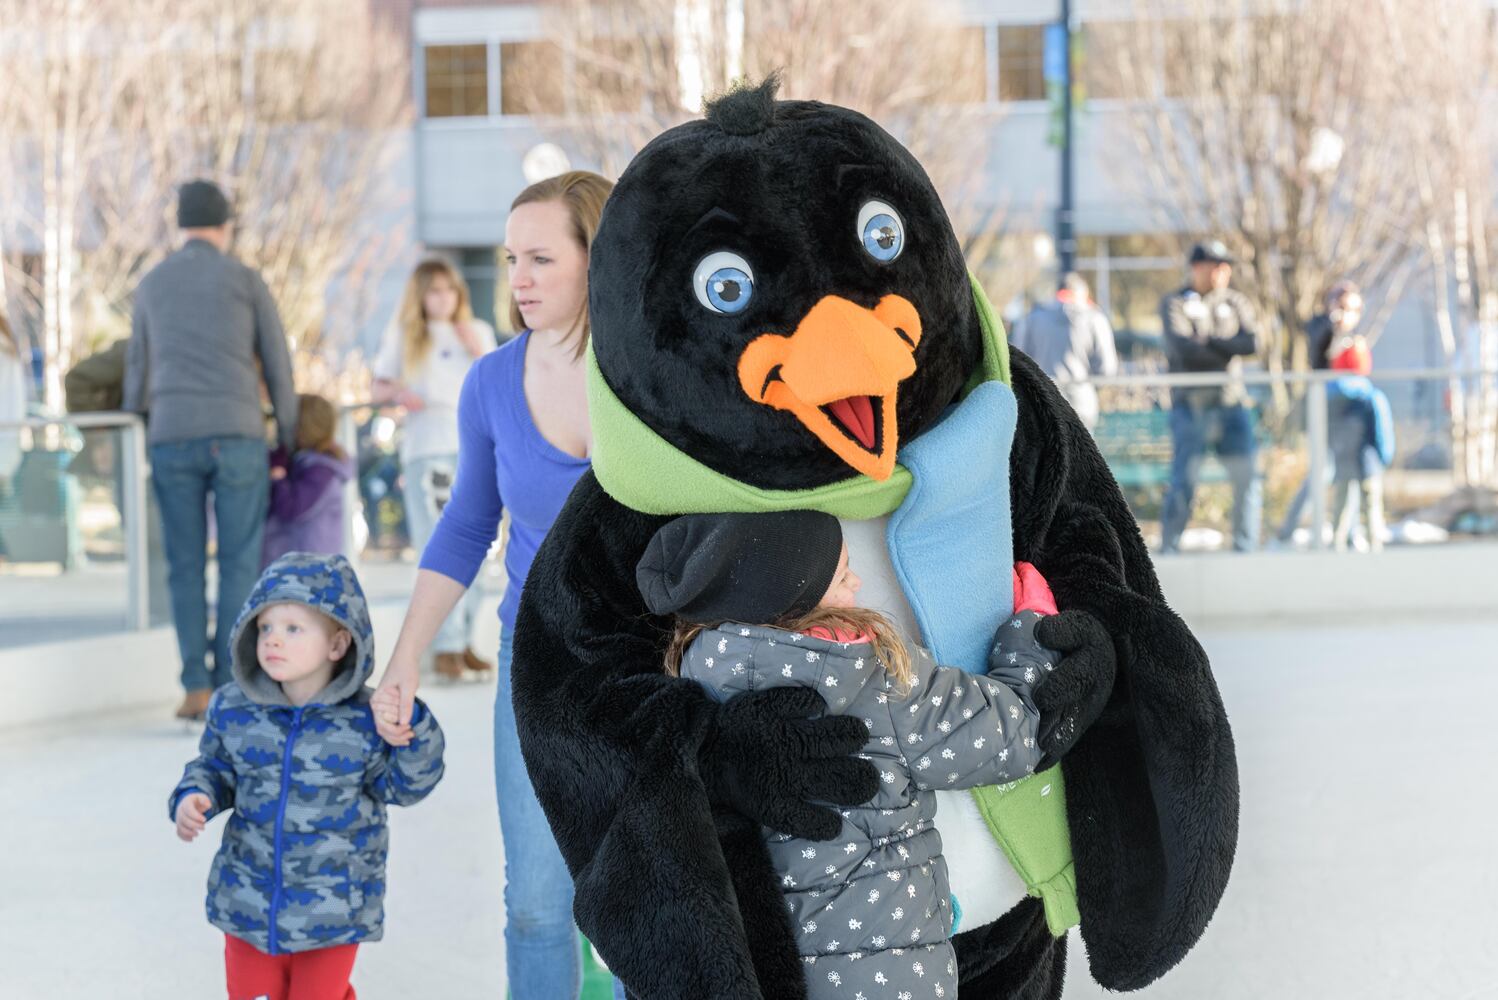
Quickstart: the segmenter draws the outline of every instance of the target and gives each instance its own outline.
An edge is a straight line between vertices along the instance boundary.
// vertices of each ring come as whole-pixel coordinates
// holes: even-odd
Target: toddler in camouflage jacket
[[[348,981],[358,943],[382,937],[388,836],[386,805],[411,805],[425,798],[443,776],[443,733],[429,710],[418,700],[412,719],[415,739],[400,749],[386,744],[375,732],[367,683],[374,666],[373,634],[365,598],[351,564],[343,557],[290,552],[267,567],[236,622],[231,641],[234,680],[213,694],[199,751],[169,799],[169,813],[182,840],[193,840],[215,814],[230,812],[208,879],[208,920],[226,934],[226,969],[230,998],[301,996],[351,1000],[355,994]]]

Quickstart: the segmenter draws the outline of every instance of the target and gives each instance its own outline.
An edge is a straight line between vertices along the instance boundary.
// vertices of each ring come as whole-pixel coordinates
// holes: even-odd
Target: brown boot
[[[464,675],[464,659],[462,653],[444,652],[435,654],[433,666],[436,674],[440,679],[447,681],[457,681],[462,679]]]
[[[212,689],[195,689],[187,692],[183,701],[175,713],[175,718],[192,721],[200,721],[204,719],[212,693]]]
[[[480,657],[471,647],[467,647],[461,654],[465,665],[468,669],[480,674],[488,674],[495,670],[495,664]]]

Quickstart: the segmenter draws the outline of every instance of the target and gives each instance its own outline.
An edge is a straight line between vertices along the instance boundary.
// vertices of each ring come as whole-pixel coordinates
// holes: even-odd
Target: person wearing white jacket
[[[451,494],[458,462],[458,402],[463,382],[473,362],[497,346],[494,328],[472,314],[468,289],[459,271],[445,260],[433,258],[419,263],[408,281],[396,320],[385,335],[373,364],[373,402],[399,405],[407,411],[401,450],[403,495],[410,540],[417,553],[424,549]],[[460,679],[469,669],[491,677],[494,664],[478,656],[470,645],[481,592],[473,586],[443,623],[433,644],[435,672],[446,680]]]

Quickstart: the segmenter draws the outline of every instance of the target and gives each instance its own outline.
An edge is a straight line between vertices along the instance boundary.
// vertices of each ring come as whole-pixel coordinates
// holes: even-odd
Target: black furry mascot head
[[[734,91],[710,105],[706,119],[672,129],[651,143],[618,181],[593,247],[589,294],[598,365],[618,399],[666,440],[713,469],[759,487],[790,489],[820,486],[856,474],[890,476],[899,442],[920,432],[956,397],[982,353],[966,267],[945,211],[926,173],[902,146],[862,114],[812,101],[775,101],[773,78],[756,88]]]

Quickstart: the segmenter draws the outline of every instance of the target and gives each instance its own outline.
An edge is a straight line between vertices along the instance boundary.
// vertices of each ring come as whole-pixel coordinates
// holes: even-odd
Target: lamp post
[[[1061,125],[1060,164],[1060,195],[1056,218],[1056,249],[1059,272],[1058,279],[1075,268],[1076,246],[1074,231],[1074,174],[1073,153],[1074,131],[1073,96],[1073,64],[1071,48],[1071,0],[1060,0],[1060,17],[1052,36],[1060,55],[1052,57],[1059,62]]]

